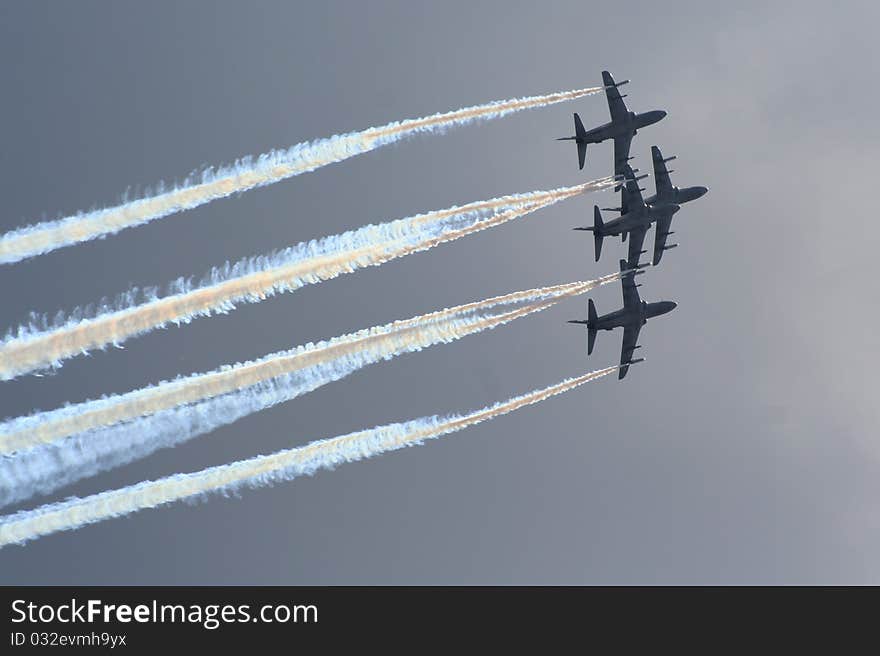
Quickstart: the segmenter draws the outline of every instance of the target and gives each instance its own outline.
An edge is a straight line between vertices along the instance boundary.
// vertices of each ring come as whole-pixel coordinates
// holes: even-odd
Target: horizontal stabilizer
[[[598,320],[598,316],[592,299],[588,299],[588,355],[590,355],[593,351],[597,334],[597,330],[596,325]]]
[[[601,217],[601,213],[599,207],[594,205],[594,224],[593,228],[595,252],[595,261],[598,262],[600,258],[601,254],[603,239],[603,232],[604,224]]]
[[[575,136],[578,138],[582,138],[586,136],[586,131],[580,118],[578,114],[574,113]]]
[[[577,142],[579,169],[582,170],[585,163],[587,144],[582,141],[577,141]]]

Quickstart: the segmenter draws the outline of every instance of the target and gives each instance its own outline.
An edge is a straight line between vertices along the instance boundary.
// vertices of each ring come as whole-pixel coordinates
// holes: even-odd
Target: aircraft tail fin
[[[601,213],[599,207],[594,205],[594,223],[593,230],[595,250],[595,260],[597,263],[600,259],[604,235],[603,232],[604,224],[601,217]]]
[[[588,355],[590,355],[594,348],[597,332],[596,324],[598,319],[598,316],[592,299],[588,299],[588,304]]]
[[[586,131],[580,118],[578,114],[574,113],[575,134],[577,138],[582,139],[586,137]]]
[[[587,145],[584,140],[586,136],[586,131],[578,114],[574,112],[575,138],[577,144],[579,169],[583,169],[585,162]]]

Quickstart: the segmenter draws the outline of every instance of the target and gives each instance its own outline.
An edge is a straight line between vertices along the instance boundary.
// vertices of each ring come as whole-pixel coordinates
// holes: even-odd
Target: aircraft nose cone
[[[665,118],[667,116],[667,112],[664,110],[659,110],[658,113],[659,118],[658,120]]]
[[[703,186],[698,186],[700,187],[696,187],[696,198],[699,198],[703,196],[708,192],[708,188]]]

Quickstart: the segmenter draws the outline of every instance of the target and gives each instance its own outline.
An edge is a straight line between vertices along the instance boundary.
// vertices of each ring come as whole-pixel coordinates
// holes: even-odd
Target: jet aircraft
[[[666,162],[676,159],[675,155],[665,159],[657,146],[652,146],[652,156],[656,193],[644,201],[650,207],[656,221],[656,228],[653,259],[653,265],[658,265],[664,251],[677,247],[677,244],[666,245],[667,236],[675,233],[670,230],[673,215],[683,203],[698,199],[707,193],[708,189],[703,186],[694,186],[681,189],[672,185],[669,175],[672,171],[667,169]],[[625,208],[624,202],[620,207]]]
[[[629,111],[618,88],[629,82],[629,79],[616,84],[609,71],[603,71],[602,76],[611,118],[610,122],[590,130],[586,130],[578,114],[574,113],[575,136],[561,138],[557,140],[574,140],[577,144],[579,168],[583,169],[585,161],[587,145],[593,143],[600,143],[608,139],[614,139],[614,174],[620,174],[629,158],[629,154],[632,138],[639,129],[658,122],[666,116],[666,111],[658,110],[640,113]]]
[[[620,235],[624,238],[629,234],[628,263],[630,268],[635,269],[639,264],[640,256],[645,252],[642,248],[647,231],[655,219],[653,209],[646,204],[641,193],[643,189],[637,183],[648,175],[636,176],[636,171],[625,163],[622,175],[625,181],[621,185],[622,203],[621,208],[605,208],[621,210],[626,207],[626,212],[616,219],[604,223],[599,207],[594,205],[594,225],[590,227],[578,227],[573,229],[593,232],[595,251],[595,260],[599,262],[604,237]],[[663,205],[663,210],[673,213],[679,209],[675,204]]]
[[[670,301],[647,303],[641,300],[637,290],[638,286],[634,281],[635,276],[645,272],[631,269],[625,260],[620,260],[621,279],[624,308],[598,317],[592,298],[588,302],[588,320],[573,320],[568,323],[583,324],[587,326],[588,334],[587,355],[592,354],[598,330],[612,330],[619,327],[624,328],[618,379],[624,379],[630,365],[643,361],[645,358],[633,359],[634,351],[640,347],[637,343],[641,328],[649,319],[672,311],[678,305]]]
[[[672,217],[678,210],[681,204],[700,198],[709,190],[704,186],[696,186],[684,188],[673,187],[668,174],[674,171],[666,169],[666,162],[676,159],[675,155],[665,159],[657,146],[652,146],[652,159],[654,172],[656,193],[645,200],[653,219],[657,224],[653,260],[655,266],[659,264],[664,251],[677,247],[678,244],[666,245],[666,240],[669,235],[674,234],[670,229]],[[625,215],[629,210],[625,186],[621,186],[621,203],[619,207],[610,207],[602,208],[603,211],[615,211]],[[622,241],[626,241],[628,232],[620,232]],[[630,258],[630,265],[634,263]]]

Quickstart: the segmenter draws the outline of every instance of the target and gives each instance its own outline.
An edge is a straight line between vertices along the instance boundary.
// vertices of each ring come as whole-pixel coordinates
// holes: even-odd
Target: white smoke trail
[[[46,494],[66,485],[146,456],[162,448],[168,448],[245,416],[299,396],[379,361],[493,328],[547,308],[564,298],[584,293],[598,285],[618,279],[618,273],[600,279],[521,292],[483,302],[488,307],[516,302],[516,297],[542,299],[505,313],[485,315],[451,309],[403,322],[403,327],[393,332],[381,332],[356,340],[337,339],[335,346],[302,350],[297,355],[279,354],[260,361],[178,381],[167,395],[160,386],[122,396],[114,409],[111,399],[108,415],[132,414],[136,411],[152,413],[132,421],[80,433],[59,441],[39,445],[0,460],[0,506],[27,499],[36,494]],[[68,424],[76,425],[77,416],[72,415]]]
[[[214,269],[198,284],[181,278],[170,285],[167,295],[161,297],[153,290],[145,291],[146,301],[135,305],[138,290],[132,290],[113,305],[103,301],[96,310],[78,309],[68,318],[58,315],[51,325],[44,326],[35,321],[12,332],[0,343],[0,381],[51,366],[58,366],[67,358],[112,344],[117,345],[134,336],[173,323],[186,323],[197,317],[232,310],[238,302],[257,302],[275,294],[290,291],[368,266],[374,266],[517,218],[574,195],[605,188],[615,183],[611,177],[576,186],[505,197],[442,210],[378,225],[373,225],[295,246],[272,254],[243,260]]]
[[[244,488],[256,488],[270,485],[381,454],[422,443],[533,404],[614,372],[620,367],[613,366],[563,381],[555,385],[507,400],[465,415],[433,416],[379,427],[334,438],[316,441],[304,446],[185,474],[180,474],[101,493],[80,499],[74,498],[0,518],[0,546],[28,541],[54,532],[78,528],[88,524],[185,499],[202,497],[210,493],[232,493]]]
[[[553,298],[557,299],[586,292],[599,285],[620,279],[618,273],[594,280],[526,290],[469,303],[363,330],[327,340],[268,355],[258,360],[224,366],[216,370],[165,381],[123,394],[106,396],[99,399],[68,405],[52,411],[37,412],[0,423],[0,455],[7,454],[45,444],[79,433],[128,421],[176,406],[199,401],[231,392],[283,374],[302,369],[356,350],[384,335],[446,319],[464,318],[468,315],[491,310],[501,305],[511,305]]]
[[[250,189],[274,183],[369,151],[420,132],[441,132],[449,128],[479,120],[495,119],[525,109],[541,107],[597,93],[604,87],[596,87],[523,98],[498,101],[422,118],[391,123],[384,126],[299,144],[287,149],[273,151],[254,158],[245,158],[232,165],[203,171],[196,180],[189,179],[167,192],[161,183],[155,194],[117,206],[23,227],[0,236],[0,263],[12,263],[60,248],[104,236]]]

